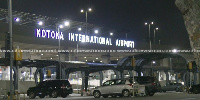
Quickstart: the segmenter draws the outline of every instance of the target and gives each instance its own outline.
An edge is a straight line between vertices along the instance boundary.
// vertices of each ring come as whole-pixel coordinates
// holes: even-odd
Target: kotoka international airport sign
[[[110,46],[115,44],[115,46],[119,46],[124,47],[134,48],[134,41],[130,41],[118,39],[117,38],[114,42],[113,39],[109,37],[108,39],[108,37],[96,36],[81,34],[72,33],[68,33],[68,40],[74,42],[83,42],[88,43],[99,44],[106,45]],[[64,34],[61,32],[54,31],[41,29],[36,29],[35,32],[36,37],[41,38],[39,37],[46,38],[57,39],[64,40]]]

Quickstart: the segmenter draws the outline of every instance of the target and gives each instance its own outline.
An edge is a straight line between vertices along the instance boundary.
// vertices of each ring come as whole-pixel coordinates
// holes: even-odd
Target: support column
[[[85,92],[87,92],[88,84],[89,72],[86,71],[85,74]]]
[[[119,74],[117,70],[113,70],[116,76],[116,80],[117,79],[119,78]]]
[[[100,87],[102,85],[103,79],[103,72],[101,71],[99,71],[100,79]]]
[[[194,77],[194,84],[192,85],[196,85],[197,83],[197,73],[195,72],[193,73]]]
[[[40,81],[41,83],[44,79],[44,76],[43,69],[44,68],[40,69],[39,74],[40,72]]]
[[[124,70],[121,70],[120,73],[120,78],[124,78]]]
[[[165,72],[166,76],[166,86],[170,85],[169,84],[169,76],[168,72],[169,71]]]
[[[178,83],[178,73],[176,71],[176,83]]]
[[[83,71],[81,72],[82,76],[82,81],[81,92],[81,96],[83,96],[83,92],[85,84],[85,71]]]
[[[62,74],[62,79],[68,79],[67,76],[67,74],[65,70],[67,69],[63,68],[62,72],[61,76]]]
[[[132,77],[133,77],[133,74],[132,70],[128,70],[129,76]]]
[[[187,71],[186,74],[187,72],[186,77],[186,86],[189,87],[190,85],[189,86],[190,80],[190,72]]]

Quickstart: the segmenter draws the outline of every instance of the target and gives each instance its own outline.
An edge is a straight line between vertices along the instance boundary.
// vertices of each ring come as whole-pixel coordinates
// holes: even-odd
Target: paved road
[[[106,98],[100,97],[102,98],[97,99],[92,96],[85,96],[81,97],[80,95],[71,95],[66,98],[59,98],[61,97],[56,98],[52,98],[46,97],[42,99],[38,97],[37,97],[34,99],[28,99],[28,97],[26,97],[26,100],[125,100],[123,99],[130,100],[134,100],[132,99],[137,100],[200,100],[200,94],[191,94],[179,92],[168,92],[164,93],[157,93],[153,96],[152,97],[148,96],[142,97],[127,97],[129,98],[120,97],[114,98],[110,97]],[[23,100],[22,98],[21,100]]]

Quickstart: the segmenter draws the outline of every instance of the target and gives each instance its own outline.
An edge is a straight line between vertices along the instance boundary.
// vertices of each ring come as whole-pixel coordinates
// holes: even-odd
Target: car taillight
[[[63,89],[67,87],[64,85],[60,87]]]
[[[157,83],[152,83],[153,86],[157,85],[155,84]]]
[[[133,84],[128,84],[128,85],[133,87]]]

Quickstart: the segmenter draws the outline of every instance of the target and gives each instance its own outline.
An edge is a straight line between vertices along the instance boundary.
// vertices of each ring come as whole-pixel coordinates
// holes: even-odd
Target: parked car
[[[39,84],[34,87],[30,87],[27,91],[27,96],[28,94],[29,98],[36,98],[34,97],[39,96],[41,98],[43,98],[48,95],[51,97],[56,98],[59,96],[63,97],[64,98],[68,96],[68,95],[73,93],[73,91],[72,87],[69,82],[68,80],[46,80],[48,81],[43,81],[39,83]]]
[[[197,94],[200,93],[200,84],[195,85],[191,86],[191,89],[190,87],[189,92]]]
[[[145,89],[146,95],[153,96],[156,92],[160,91],[160,89],[161,87],[159,82],[156,77],[146,76],[135,76],[134,79],[135,77],[135,81],[137,81],[137,83],[141,85],[145,85]]]
[[[115,97],[117,96],[121,96],[128,97],[132,94],[133,86],[132,88],[133,84],[131,83],[133,83],[131,79],[112,79],[114,80],[109,80],[103,83],[103,85],[95,88],[96,89],[91,90],[91,92],[95,98],[100,98],[102,95],[105,99],[106,98],[109,96]],[[136,82],[135,84],[137,84]]]
[[[170,91],[183,92],[184,88],[184,86],[180,83],[170,83],[169,85],[161,87],[161,89],[163,92]]]

